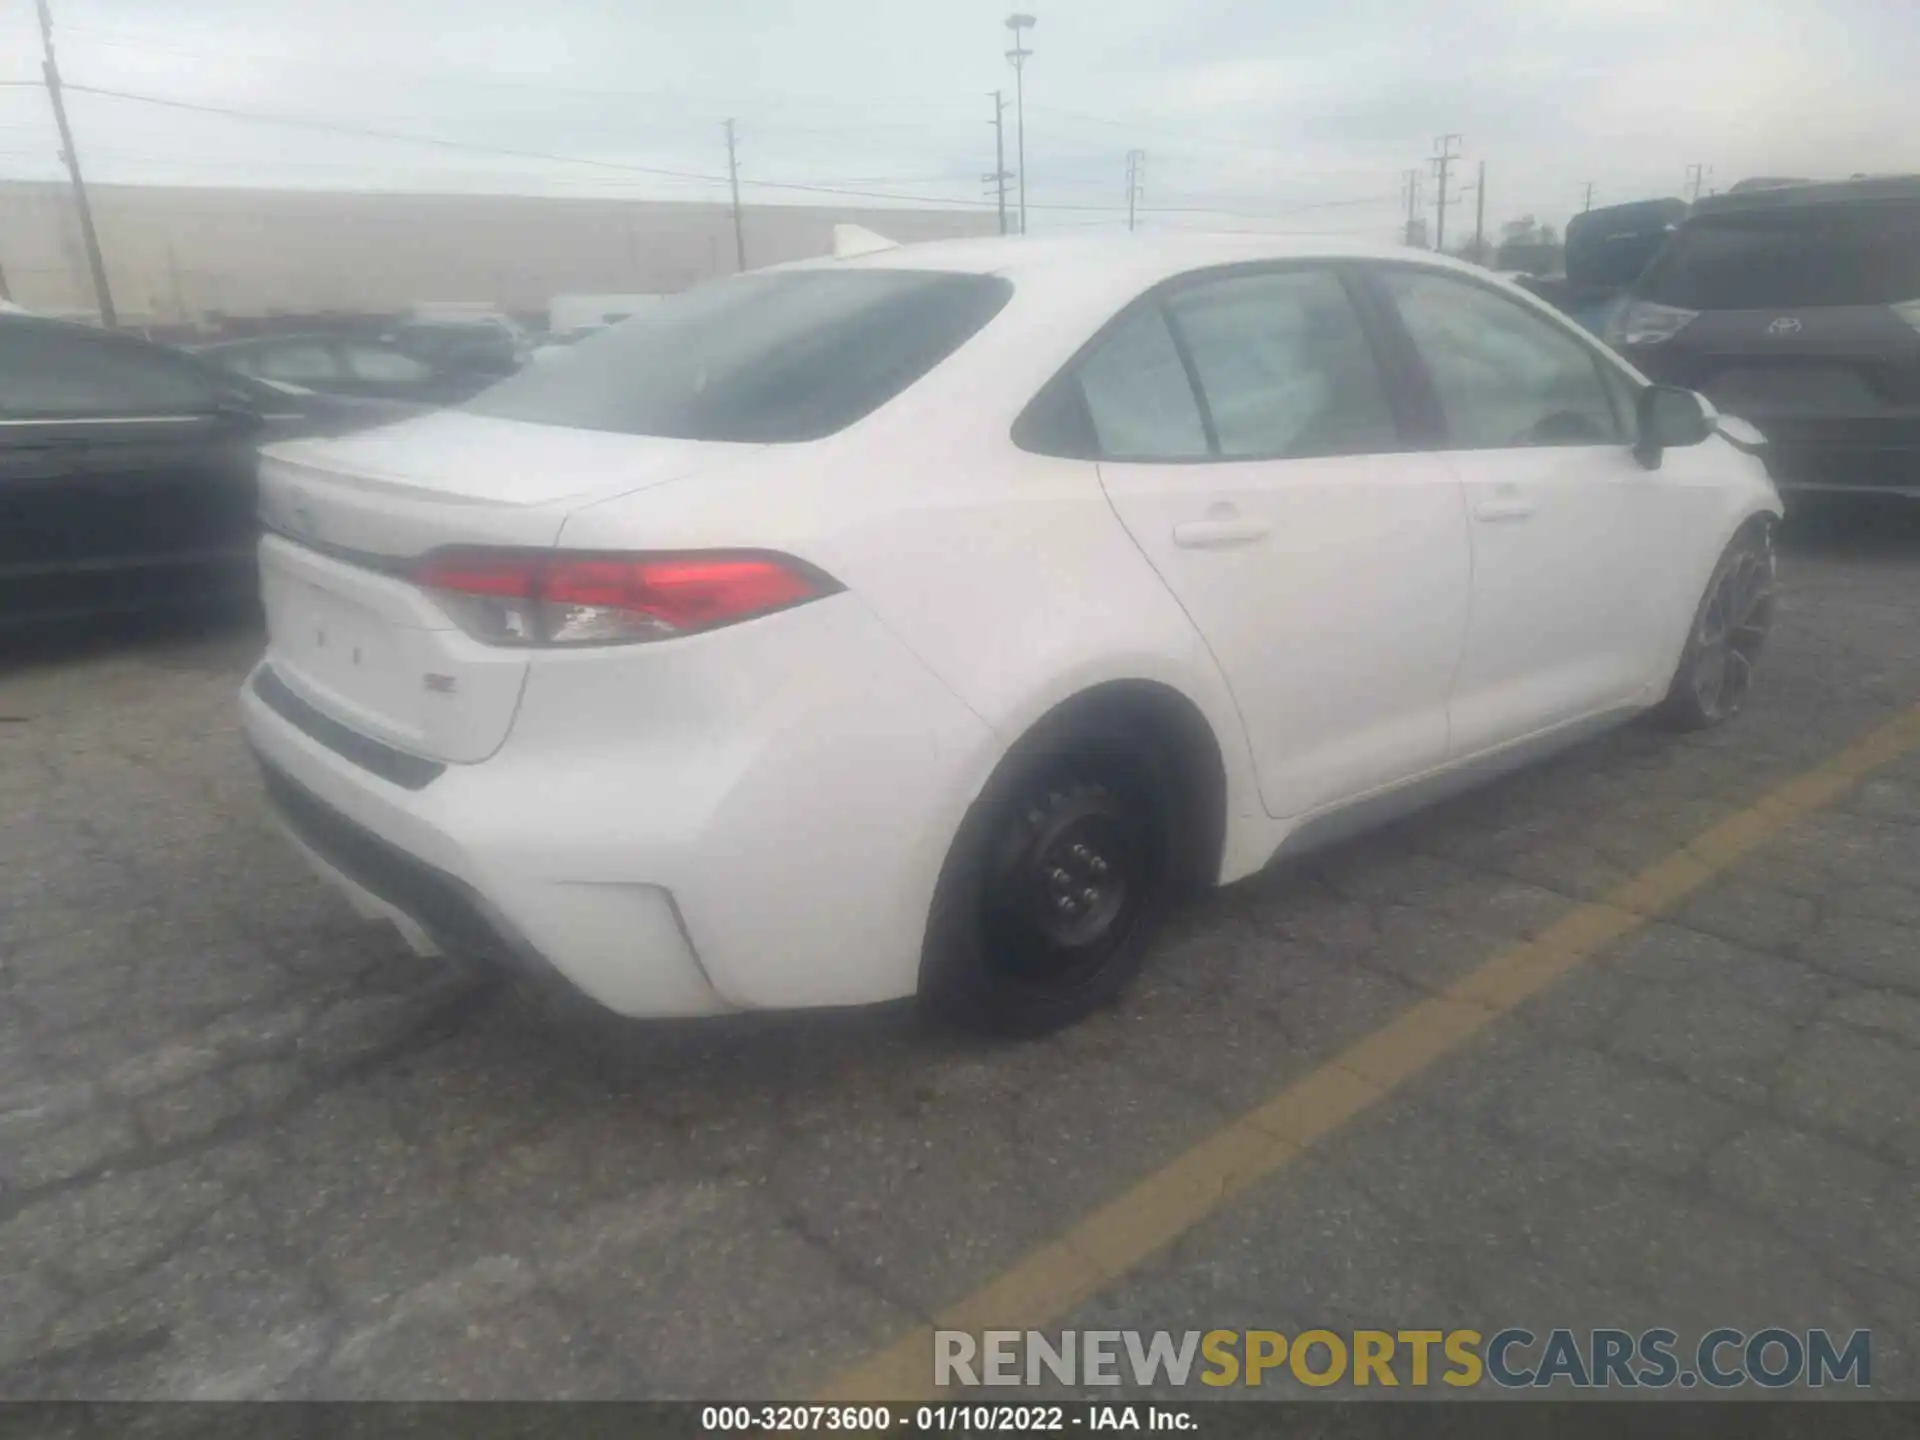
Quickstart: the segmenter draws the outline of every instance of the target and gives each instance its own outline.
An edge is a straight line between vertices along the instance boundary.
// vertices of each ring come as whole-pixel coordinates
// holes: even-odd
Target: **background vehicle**
[[[1773,476],[1785,490],[1920,494],[1920,177],[1799,185],[1767,185],[1700,201],[1634,286],[1608,337],[1643,372],[1657,380],[1703,391],[1722,409],[1750,420],[1767,436]]]
[[[532,350],[529,360],[545,363],[565,354],[577,343],[610,328],[609,323],[588,323],[550,335]]]
[[[1689,212],[1687,203],[1675,197],[1602,207],[1578,214],[1567,223],[1565,245],[1565,275],[1558,294],[1547,298],[1594,334],[1604,334],[1626,292]]]
[[[382,343],[424,365],[443,380],[454,398],[466,398],[518,370],[527,360],[531,347],[523,331],[502,318],[470,319],[409,319],[381,337]]]
[[[1398,249],[1192,235],[1158,240],[968,241],[756,272],[689,292],[455,409],[342,441],[281,447],[263,461],[263,582],[272,640],[242,704],[273,797],[324,872],[423,946],[482,950],[553,968],[617,1011],[662,1014],[877,1001],[919,992],[947,1016],[1024,1032],[1067,1023],[1118,993],[1176,898],[1468,783],[1655,705],[1681,725],[1713,725],[1740,708],[1771,611],[1773,492],[1759,463],[1719,438],[1697,396],[1645,385],[1588,335],[1484,271]]]
[[[74,614],[161,607],[254,587],[256,446],[262,440],[343,432],[375,422],[362,405],[231,375],[176,349],[83,326],[11,313],[0,315],[0,628]]]
[[[429,406],[449,404],[469,397],[494,376],[477,376],[468,369],[437,367],[390,342],[359,336],[315,333],[272,336],[214,344],[195,351],[206,360],[241,375],[296,386],[311,392],[389,402],[384,418],[399,418]]]

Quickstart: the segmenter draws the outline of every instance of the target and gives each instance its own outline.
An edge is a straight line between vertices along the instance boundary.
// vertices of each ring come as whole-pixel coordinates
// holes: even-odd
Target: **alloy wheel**
[[[1770,630],[1774,604],[1774,559],[1770,543],[1764,541],[1741,551],[1721,572],[1703,609],[1696,634],[1690,686],[1704,718],[1715,724],[1739,712],[1751,687],[1754,666]]]

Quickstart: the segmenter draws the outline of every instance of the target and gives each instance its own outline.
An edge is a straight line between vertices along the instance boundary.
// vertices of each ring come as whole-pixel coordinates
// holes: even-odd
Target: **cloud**
[[[1139,0],[1036,0],[1027,83],[1028,190],[1040,224],[1121,223],[1127,151],[1146,150],[1146,198],[1159,223],[1235,222],[1391,234],[1401,219],[1401,173],[1423,166],[1441,132],[1464,135],[1462,177],[1487,162],[1490,221],[1526,211],[1562,222],[1592,180],[1604,201],[1678,192],[1688,163],[1709,163],[1721,184],[1750,172],[1836,174],[1909,165],[1911,56],[1920,52],[1920,5],[1903,0],[1349,0],[1202,0],[1182,7]],[[612,167],[724,174],[723,118],[735,117],[750,198],[804,200],[758,182],[783,181],[980,202],[993,161],[990,91],[1013,92],[1000,9],[970,0],[815,0],[801,8],[760,0],[567,0],[534,8],[504,0],[205,0],[163,13],[144,0],[55,0],[63,68],[76,84],[457,142],[459,148],[269,124],[75,93],[73,120],[92,177],[107,181],[513,189],[715,198],[725,187]],[[58,175],[45,96],[32,83],[0,87],[0,174]],[[0,8],[0,77],[33,81],[37,40],[29,6]],[[523,158],[503,151],[577,157],[600,165]]]

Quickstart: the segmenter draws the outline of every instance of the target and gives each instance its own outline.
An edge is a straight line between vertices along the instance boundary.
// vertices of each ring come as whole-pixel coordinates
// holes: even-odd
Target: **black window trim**
[[[1430,447],[1419,438],[1424,416],[1417,393],[1411,388],[1415,378],[1396,353],[1393,336],[1373,309],[1373,301],[1358,273],[1365,265],[1348,258],[1300,257],[1227,263],[1191,270],[1163,279],[1134,298],[1087,339],[1037,391],[1015,420],[1009,435],[1014,445],[1027,453],[1112,464],[1165,465],[1263,464],[1413,453]],[[1212,415],[1181,327],[1166,301],[1183,290],[1223,280],[1302,271],[1331,274],[1344,288],[1378,373],[1399,442],[1393,447],[1361,451],[1221,455]],[[1096,439],[1085,454],[1067,453],[1034,443],[1033,430],[1062,403],[1085,407],[1077,385],[1079,368],[1122,327],[1149,309],[1159,311],[1181,359],[1209,447],[1205,455],[1154,457],[1101,454]]]
[[[1389,343],[1401,355],[1411,393],[1417,398],[1425,449],[1464,452],[1496,450],[1630,448],[1634,443],[1635,418],[1630,408],[1646,385],[1617,356],[1567,317],[1531,296],[1522,300],[1480,276],[1418,261],[1378,260],[1356,267],[1382,330],[1393,337]],[[1622,440],[1546,446],[1496,446],[1472,445],[1456,440],[1447,424],[1431,372],[1381,278],[1392,271],[1438,276],[1492,295],[1537,318],[1582,348],[1595,368],[1596,379],[1624,434]],[[1610,377],[1616,379],[1629,401],[1629,413],[1621,416]]]
[[[11,414],[0,405],[0,424],[12,427],[45,426],[159,424],[207,421],[220,415],[220,397],[229,388],[221,371],[194,355],[137,337],[75,323],[47,320],[40,317],[4,317],[8,329],[16,327],[25,334],[56,337],[193,377],[205,390],[210,403],[203,408],[156,409],[151,407],[58,414]]]

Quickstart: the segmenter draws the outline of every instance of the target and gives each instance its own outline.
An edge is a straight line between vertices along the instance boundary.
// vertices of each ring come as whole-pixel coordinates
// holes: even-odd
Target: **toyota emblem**
[[[1768,327],[1768,333],[1775,335],[1789,335],[1799,333],[1803,327],[1800,319],[1793,317],[1781,317],[1772,321]]]

